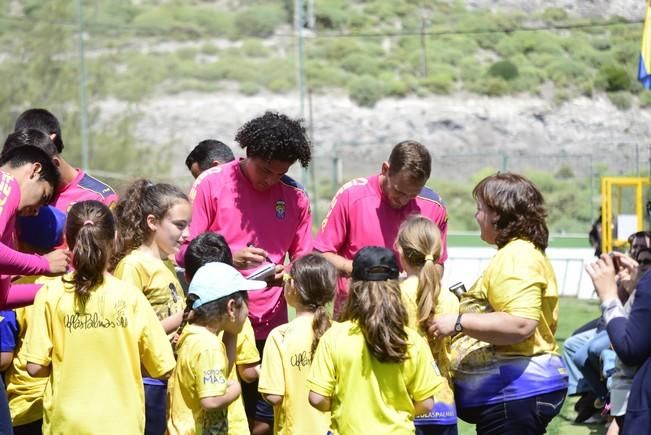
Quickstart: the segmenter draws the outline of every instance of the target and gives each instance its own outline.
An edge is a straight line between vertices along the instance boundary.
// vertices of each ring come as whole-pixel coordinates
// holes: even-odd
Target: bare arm
[[[281,404],[282,404],[283,398],[285,396],[280,395],[270,394],[264,394],[264,399],[273,406],[277,406]]]
[[[12,362],[14,356],[14,352],[12,351],[7,351],[5,352],[0,352],[0,372],[3,372],[8,369]]]
[[[33,377],[45,377],[49,376],[50,372],[50,366],[45,366],[38,364],[28,362],[26,367],[29,374]]]
[[[238,374],[242,380],[247,383],[251,383],[255,381],[259,378],[260,363],[252,363],[246,364],[237,365]]]
[[[538,325],[538,321],[515,316],[502,312],[495,312],[491,313],[464,313],[461,319],[461,324],[463,328],[463,333],[474,338],[496,345],[510,345],[519,343],[525,340],[533,334]],[[455,333],[454,327],[457,319],[457,315],[444,315],[435,317],[429,330],[430,334],[435,337],[449,336]]]
[[[170,334],[176,331],[180,325],[183,317],[183,311],[172,315],[161,320],[161,324],[166,334]]]
[[[206,410],[213,410],[224,409],[237,399],[241,392],[241,388],[239,383],[235,381],[227,381],[227,389],[226,393],[222,396],[214,396],[202,398],[200,400],[201,407]]]
[[[322,252],[321,254],[332,264],[333,264],[341,276],[349,277],[352,273],[352,261],[332,252]]]
[[[424,400],[414,402],[415,415],[421,415],[428,414],[432,409],[434,405],[434,399],[435,398],[431,397]]]
[[[309,401],[312,406],[319,411],[326,412],[331,410],[331,397],[326,397],[320,394],[310,391],[309,394]]]

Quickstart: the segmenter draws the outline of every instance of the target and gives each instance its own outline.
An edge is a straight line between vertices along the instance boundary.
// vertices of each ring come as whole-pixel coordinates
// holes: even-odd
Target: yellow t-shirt
[[[188,324],[184,328],[177,345],[177,364],[173,376],[173,385],[171,399],[169,404],[170,414],[168,421],[168,430],[170,434],[195,434],[228,435],[227,409],[206,411],[201,407],[200,398],[222,396],[227,392],[227,379],[224,375],[228,365],[226,350],[220,338],[202,326]],[[192,411],[193,419],[188,419],[187,408]]]
[[[401,363],[383,363],[374,358],[368,349],[363,335],[358,325],[350,320],[342,323],[335,323],[323,336],[313,358],[308,383],[309,389],[326,397],[332,397],[332,408],[331,412],[333,429],[337,434],[413,434],[415,430],[413,421],[414,415],[414,402],[424,400],[433,396],[446,384],[445,378],[437,375],[428,345],[418,333],[410,328],[406,328],[409,344],[407,350],[408,359]]]
[[[26,369],[26,361],[20,351],[24,343],[26,332],[32,320],[33,305],[15,310],[18,327],[18,338],[13,360],[5,375],[7,394],[13,426],[19,426],[34,422],[42,418],[43,414],[43,407],[42,403],[43,395],[48,378],[31,377]],[[36,283],[44,284],[57,278],[40,276],[24,276],[14,282],[19,284]]]
[[[240,365],[256,363],[260,361],[260,357],[255,342],[255,338],[253,329],[249,319],[247,318],[244,323],[242,331],[237,336],[236,356],[235,363],[227,380],[238,381],[237,369],[236,366]],[[194,434],[194,418],[191,410],[183,400],[176,400],[174,406],[175,419],[173,424],[171,419],[168,419],[168,434],[190,435]],[[228,435],[249,435],[250,431],[241,394],[237,399],[228,406]],[[168,403],[172,403],[173,390],[175,388],[173,376],[168,383]],[[222,340],[222,335],[221,331],[217,336],[220,341]],[[178,432],[179,428],[184,428],[185,432]]]
[[[148,254],[135,249],[120,261],[113,272],[114,276],[124,281],[134,285],[142,291],[154,309],[159,319],[162,320],[185,309],[185,296],[181,285],[178,280],[173,266],[170,262],[155,258]]]
[[[159,377],[171,371],[175,364],[172,349],[158,319],[144,296],[133,287],[111,276],[105,276],[104,283],[91,291],[84,306],[80,306],[72,285],[63,282],[72,279],[72,273],[46,283],[38,293],[35,302],[33,316],[21,353],[26,361],[50,367],[51,372],[43,397],[43,433],[107,434],[126,433],[142,433],[144,429],[144,396],[142,386],[141,363],[152,376]]]
[[[321,412],[312,407],[308,402],[309,389],[307,382],[312,356],[311,347],[314,335],[312,327],[313,315],[303,315],[296,318],[287,324],[278,326],[271,331],[266,341],[264,350],[258,389],[261,394],[273,394],[283,396],[283,402],[278,406],[274,407],[274,434],[326,434],[330,427],[330,413]]]
[[[558,317],[559,295],[555,274],[550,260],[530,242],[517,239],[502,247],[491,260],[483,274],[461,300],[460,312],[504,312],[515,316],[538,321],[538,326],[532,336],[520,343],[502,346],[493,346],[497,356],[532,356],[545,353],[560,354],[555,338]]]

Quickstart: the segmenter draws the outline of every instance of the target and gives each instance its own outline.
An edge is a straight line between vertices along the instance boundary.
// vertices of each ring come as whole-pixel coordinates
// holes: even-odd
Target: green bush
[[[292,82],[288,79],[276,78],[268,82],[268,89],[273,92],[281,94],[290,91],[294,87]]]
[[[286,16],[281,6],[273,4],[260,4],[243,10],[236,15],[235,24],[239,35],[265,38],[271,36],[277,26],[286,22]]]
[[[614,92],[628,90],[631,85],[631,77],[628,71],[624,68],[620,66],[612,64],[601,66],[595,81],[595,86],[608,92]]]
[[[381,69],[380,60],[376,57],[371,57],[362,53],[352,53],[341,60],[340,65],[342,69],[357,75],[364,75],[377,76]]]
[[[494,63],[490,66],[488,70],[488,74],[493,77],[498,77],[504,79],[505,81],[509,81],[517,78],[519,74],[517,66],[508,60],[502,60]]]
[[[241,82],[239,88],[240,93],[241,93],[248,96],[254,95],[258,93],[260,89],[258,84],[254,82]]]
[[[508,94],[510,91],[509,85],[504,79],[497,77],[486,76],[473,83],[470,86],[472,91],[481,94],[491,96],[500,96]]]
[[[253,39],[249,38],[244,40],[241,47],[242,51],[246,56],[255,58],[264,57],[269,53],[269,49],[262,43],[260,39]]]
[[[543,19],[548,22],[559,22],[567,20],[568,15],[565,9],[553,7],[545,9],[543,13]]]
[[[316,9],[315,14],[315,22],[317,29],[329,29],[336,30],[343,29],[350,24],[350,14],[346,7],[346,2],[339,0],[341,1],[335,1],[321,2]]]
[[[592,80],[591,70],[581,63],[573,60],[557,59],[547,66],[546,71],[549,78],[558,86],[569,86],[587,80]]]
[[[431,92],[438,94],[449,94],[453,90],[454,84],[454,75],[448,72],[438,70],[440,71],[434,71],[425,78],[420,81],[420,85]]]
[[[601,51],[605,51],[610,50],[612,46],[611,41],[607,38],[609,37],[596,37],[592,39],[592,45],[594,49]]]
[[[625,110],[629,109],[632,105],[632,98],[629,92],[608,92],[607,95],[612,104],[621,110]]]
[[[646,108],[651,107],[651,91],[647,90],[644,90],[639,96],[639,103],[640,107]]]
[[[349,98],[360,106],[365,107],[373,107],[384,95],[385,90],[382,82],[379,80],[371,76],[361,76],[353,79],[350,84],[349,91]]]

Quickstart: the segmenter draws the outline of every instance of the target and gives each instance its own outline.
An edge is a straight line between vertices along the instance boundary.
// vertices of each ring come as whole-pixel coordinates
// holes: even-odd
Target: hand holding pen
[[[267,252],[263,249],[255,247],[253,243],[249,243],[246,247],[233,254],[233,260],[234,266],[238,269],[248,269],[260,266],[262,264],[266,261],[273,263],[269,258]]]

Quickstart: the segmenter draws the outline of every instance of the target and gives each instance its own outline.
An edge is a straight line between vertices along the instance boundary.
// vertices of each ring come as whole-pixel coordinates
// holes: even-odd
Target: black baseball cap
[[[362,249],[353,257],[353,264],[352,279],[362,281],[385,281],[391,279],[398,279],[399,275],[399,269],[397,260],[393,252],[387,248],[375,246],[370,246]]]

